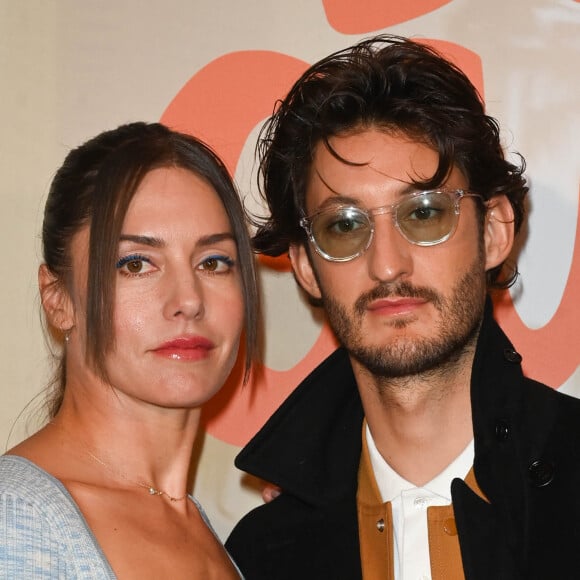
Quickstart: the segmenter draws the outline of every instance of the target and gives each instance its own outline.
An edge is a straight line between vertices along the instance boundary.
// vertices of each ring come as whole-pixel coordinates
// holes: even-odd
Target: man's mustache
[[[370,291],[363,294],[356,300],[354,309],[357,314],[362,315],[366,311],[369,304],[376,300],[388,298],[416,298],[431,302],[437,309],[441,309],[443,301],[439,294],[427,287],[415,286],[407,282],[398,282],[394,284],[388,283],[383,283],[378,285]]]

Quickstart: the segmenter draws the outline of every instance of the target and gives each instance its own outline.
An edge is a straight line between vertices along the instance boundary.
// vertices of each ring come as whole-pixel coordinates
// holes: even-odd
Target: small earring
[[[75,327],[73,326],[69,327],[71,328],[62,329],[64,336],[65,343],[69,343],[72,330]]]

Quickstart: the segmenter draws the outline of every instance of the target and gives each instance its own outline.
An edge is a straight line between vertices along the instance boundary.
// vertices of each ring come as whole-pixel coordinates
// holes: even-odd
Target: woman
[[[45,427],[0,458],[0,577],[149,578],[239,578],[239,574],[194,499],[188,495],[188,472],[202,405],[221,388],[235,363],[241,334],[245,330],[247,375],[255,351],[257,290],[252,254],[240,201],[224,166],[200,141],[157,124],[135,123],[101,134],[70,153],[51,184],[43,226],[43,263],[39,270],[39,286],[44,313],[52,335],[63,338],[59,388],[51,404],[51,420]]]

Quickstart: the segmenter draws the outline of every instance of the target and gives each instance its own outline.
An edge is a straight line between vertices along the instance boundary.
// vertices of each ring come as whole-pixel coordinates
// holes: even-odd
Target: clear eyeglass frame
[[[325,208],[307,217],[301,217],[300,222],[316,252],[327,261],[336,262],[345,262],[350,261],[364,254],[371,244],[374,236],[375,226],[373,217],[390,213],[395,227],[405,240],[414,245],[423,246],[432,246],[440,244],[446,241],[454,234],[459,220],[461,199],[468,197],[483,198],[480,194],[471,193],[461,189],[449,189],[442,188],[432,190],[420,191],[408,194],[395,203],[370,209],[365,209],[355,205],[346,205],[342,204]],[[349,220],[357,219],[368,228],[361,233],[365,234],[359,242],[355,244],[356,251],[348,252],[344,255],[336,255],[324,248],[325,244],[317,236],[317,225],[323,217],[331,218],[343,214]],[[410,226],[405,227],[401,225],[402,219],[399,215],[401,208],[410,210],[409,215],[417,211],[434,210],[441,212],[441,208],[433,207],[429,205],[432,199],[437,199],[440,203],[443,199],[447,205],[443,207],[445,222],[444,227],[439,234],[425,239],[418,239],[409,234]],[[417,224],[424,220],[414,220]]]

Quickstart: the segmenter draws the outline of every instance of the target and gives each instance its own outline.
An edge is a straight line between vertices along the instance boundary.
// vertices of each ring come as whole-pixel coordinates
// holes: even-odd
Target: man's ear
[[[514,242],[514,212],[511,204],[505,194],[491,198],[487,203],[487,210],[484,228],[484,236],[486,263],[485,267],[486,271],[492,269],[505,261],[508,257],[512,249]]]
[[[309,254],[304,244],[291,244],[289,248],[289,256],[296,279],[305,292],[318,301],[321,297],[321,294],[317,279],[312,266]]]
[[[54,328],[60,331],[65,332],[71,329],[75,324],[74,309],[70,297],[61,280],[55,277],[46,264],[42,264],[39,268],[38,275],[38,279],[41,301],[48,323]]]

